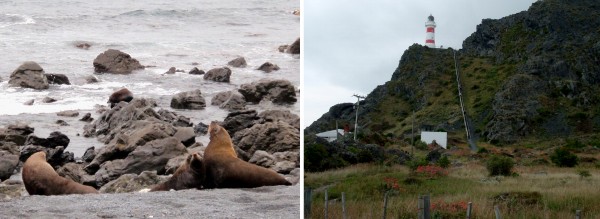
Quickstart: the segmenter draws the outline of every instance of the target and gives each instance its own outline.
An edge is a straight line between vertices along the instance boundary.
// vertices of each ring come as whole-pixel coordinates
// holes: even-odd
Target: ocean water
[[[28,124],[35,128],[35,135],[46,138],[51,131],[60,131],[68,135],[72,142],[67,149],[80,157],[88,146],[103,146],[93,138],[89,139],[77,136],[85,123],[77,120],[86,112],[91,112],[94,119],[100,117],[94,110],[97,105],[106,105],[108,97],[115,90],[126,87],[133,92],[135,97],[145,97],[157,99],[160,107],[171,110],[192,118],[194,124],[224,119],[228,112],[210,105],[211,98],[218,92],[237,89],[240,85],[265,78],[290,80],[299,90],[300,80],[300,56],[277,52],[280,45],[290,44],[300,36],[300,18],[290,13],[300,7],[300,2],[295,0],[273,1],[233,1],[229,0],[193,1],[94,1],[74,0],[43,1],[25,0],[6,1],[0,0],[0,120],[0,127],[19,122]],[[8,86],[10,73],[25,61],[35,61],[48,73],[58,73],[67,75],[72,85],[52,85],[46,90],[36,90]],[[117,49],[127,53],[138,60],[142,65],[153,66],[127,75],[94,74],[92,62],[96,56],[108,49]],[[213,68],[226,66],[227,62],[241,55],[249,62],[247,68],[232,68],[231,83],[219,83],[202,80],[202,76],[179,73],[168,75],[162,74],[172,67],[188,71],[194,67],[207,71]],[[205,110],[174,110],[169,107],[171,97],[176,93],[200,88],[208,104]],[[271,109],[284,109],[299,114],[299,103],[285,106],[275,105],[267,102],[247,107],[260,111]],[[254,70],[266,61],[277,64],[281,70],[270,73]],[[57,117],[55,113],[64,110],[78,110],[82,114],[76,118]],[[86,85],[84,77],[94,75],[102,82]],[[74,46],[82,41],[92,46],[86,50]],[[43,97],[51,97],[59,101],[52,103],[41,103]],[[60,126],[55,123],[59,118],[68,122],[70,126]],[[22,104],[31,99],[36,100],[32,107]],[[198,137],[198,141],[208,144],[207,137]]]

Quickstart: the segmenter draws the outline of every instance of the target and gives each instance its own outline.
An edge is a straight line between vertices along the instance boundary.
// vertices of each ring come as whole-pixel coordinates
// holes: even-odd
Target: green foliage
[[[591,177],[591,173],[588,170],[580,169],[578,170],[577,171],[578,174],[582,179],[585,178]]]
[[[415,148],[419,149],[420,150],[427,150],[427,144],[425,142],[418,140],[415,143]]]
[[[566,140],[567,144],[565,146],[566,148],[571,149],[580,149],[585,147],[586,145],[582,143],[577,139],[568,139]]]
[[[486,166],[490,176],[495,176],[500,175],[507,176],[511,176],[513,165],[514,167],[514,161],[509,157],[500,156],[496,156],[494,155],[487,161]]]
[[[411,171],[415,171],[419,166],[425,166],[429,164],[429,162],[424,158],[418,158],[414,157],[416,158],[412,160],[407,162],[407,166],[409,167]]]
[[[480,147],[477,152],[479,154],[486,154],[490,152],[485,148],[483,147]]]
[[[445,155],[444,155],[437,161],[437,165],[438,165],[443,168],[445,168],[449,167],[450,163],[450,162],[447,156]]]
[[[568,149],[563,147],[564,148],[557,148],[554,152],[550,157],[553,163],[560,167],[573,167],[577,165],[578,163],[578,158],[575,154],[571,153]]]

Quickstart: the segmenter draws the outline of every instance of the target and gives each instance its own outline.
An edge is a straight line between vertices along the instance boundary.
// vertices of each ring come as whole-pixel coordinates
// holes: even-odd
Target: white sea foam
[[[18,14],[3,14],[5,15],[0,15],[0,28],[2,28],[14,25],[25,24],[34,24],[36,23],[35,19],[30,16],[26,15]]]

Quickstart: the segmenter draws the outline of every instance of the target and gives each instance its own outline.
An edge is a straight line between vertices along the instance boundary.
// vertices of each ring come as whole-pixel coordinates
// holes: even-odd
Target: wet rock
[[[68,78],[65,74],[52,74],[48,73],[50,74],[45,74],[45,78],[46,77],[49,84],[55,84],[60,85],[64,84],[69,85],[71,84]]]
[[[52,103],[57,101],[56,99],[49,97],[44,97],[42,100],[43,103]]]
[[[20,197],[26,194],[27,194],[27,192],[22,182],[18,181],[10,180],[8,180],[1,183],[0,184],[0,200],[9,200],[11,199]]]
[[[227,67],[224,67],[220,68],[216,68],[212,69],[205,73],[203,77],[204,79],[205,80],[209,80],[219,82],[230,82],[230,77],[232,73],[232,71]]]
[[[19,163],[19,156],[12,153],[8,151],[2,150],[0,150],[0,181],[3,181],[8,179],[14,172],[16,168]]]
[[[286,52],[289,46],[290,45],[282,45],[278,47],[278,51],[281,52]]]
[[[205,124],[201,122],[199,123],[195,126],[194,127],[194,131],[196,134],[197,135],[206,135],[208,130],[208,125]]]
[[[235,67],[242,68],[246,67],[247,65],[246,61],[244,57],[241,57],[237,58],[228,62],[228,65]]]
[[[211,105],[219,106],[219,108],[231,110],[241,110],[245,109],[246,102],[244,98],[239,92],[235,91],[226,91],[218,93],[212,98],[211,103]]]
[[[292,113],[288,110],[267,110],[262,112],[258,115],[262,120],[261,124],[262,123],[270,122],[283,121],[289,124],[298,129],[300,129],[300,119],[298,115]]]
[[[136,192],[142,190],[140,189],[148,188],[152,186],[163,182],[167,180],[167,178],[164,178],[157,175],[156,171],[144,171],[138,175],[136,174],[126,174],[122,175],[118,178],[108,183],[99,190],[100,193],[121,193]]]
[[[200,89],[196,89],[196,90],[178,93],[172,98],[170,106],[173,108],[178,109],[204,109],[206,106],[205,99],[202,97]]]
[[[96,83],[100,81],[94,76],[92,75],[88,75],[90,76],[86,76],[85,79],[86,83],[90,84],[92,83]]]
[[[195,67],[189,71],[189,74],[198,75],[202,75],[206,73],[204,71],[199,69],[196,67]]]
[[[124,128],[126,129],[129,127],[125,127],[126,123],[137,120],[142,120],[152,118],[159,120],[162,120],[161,116],[152,109],[156,104],[155,100],[141,98],[132,100],[130,103],[122,102],[119,103],[109,110],[105,112],[97,119],[93,123],[84,126],[84,135],[89,137],[98,136],[100,141],[106,144],[113,139],[116,134],[121,132]]]
[[[65,110],[67,111],[63,111],[56,113],[58,116],[71,117],[75,117],[79,116],[79,112],[74,110]]]
[[[259,118],[255,110],[243,110],[241,111],[237,111],[229,113],[222,123],[222,127],[226,129],[231,136],[234,136],[235,133],[241,130],[251,127],[257,123]]]
[[[82,181],[84,175],[88,175],[83,170],[83,164],[79,164],[74,162],[70,162],[72,163],[67,163],[56,170],[57,173],[61,176],[79,183],[83,183],[83,179]]]
[[[296,54],[300,54],[300,38],[299,38],[291,44],[287,49],[286,51],[287,53]]]
[[[99,169],[95,174],[98,186],[100,187],[124,174],[133,173],[138,174],[144,171],[156,171],[159,173],[164,173],[166,164],[170,159],[184,154],[187,152],[185,147],[177,138],[170,137],[147,142],[149,143],[137,147],[123,159],[117,159],[105,162],[101,164]]]
[[[188,154],[184,154],[173,158],[169,160],[165,166],[165,174],[172,174],[181,166],[188,156]]]
[[[109,96],[108,103],[110,104],[111,108],[115,106],[118,103],[123,101],[126,102],[131,102],[132,99],[133,101],[133,93],[126,88],[119,89],[121,90],[116,91]]]
[[[232,139],[234,144],[235,145],[244,151],[249,155],[253,155],[256,150],[263,150],[271,153],[287,151],[296,151],[300,149],[300,138],[298,129],[282,121],[272,122],[262,124],[256,124],[250,128],[239,131],[235,133]]]
[[[274,64],[269,62],[266,62],[260,66],[257,70],[260,70],[265,72],[268,73],[273,72],[271,71],[276,71],[280,69],[279,66],[278,66]]]
[[[92,147],[87,148],[82,157],[81,157],[83,162],[88,163],[92,162],[96,155],[95,147],[92,146]]]
[[[56,167],[62,166],[67,163],[71,162],[75,162],[73,153],[64,151],[65,147],[61,146],[58,146],[54,148],[49,148],[41,146],[31,145],[26,145],[21,148],[19,159],[21,162],[25,162],[31,155],[37,152],[42,151],[46,152],[46,158],[48,163],[56,169]]]
[[[41,89],[49,89],[49,84],[45,75],[44,74],[44,70],[36,63],[31,61],[27,61],[20,66],[11,73],[9,83],[12,86],[17,86],[25,88],[31,88],[40,90]]]
[[[141,69],[145,68],[135,59],[128,54],[117,50],[112,49],[108,49],[108,50],[100,54],[94,59],[93,64],[96,73],[105,73],[124,74],[128,74],[135,70]]]
[[[91,113],[87,113],[78,121],[91,122],[93,121],[93,119],[91,116]]]
[[[4,142],[0,141],[0,151],[5,151],[11,154],[15,155],[19,155],[20,153],[19,146],[13,142]]]
[[[190,120],[190,118],[180,115],[179,115],[174,112],[163,109],[158,110],[158,114],[162,117],[162,121],[168,122],[174,126],[179,127],[191,127],[194,125],[193,124]]]
[[[0,128],[0,142],[12,142],[18,145],[24,145],[25,142],[28,135],[34,132],[34,128],[27,126],[29,125],[21,124],[13,124],[11,125],[10,125],[6,128]]]
[[[29,135],[25,141],[25,145],[34,145],[41,146],[49,148],[55,148],[58,146],[63,146],[66,148],[70,142],[70,140],[67,136],[62,133],[58,131],[51,132],[48,138],[40,138],[34,135]]]
[[[91,44],[86,42],[77,42],[74,44],[76,48],[87,50],[91,47]]]
[[[188,147],[195,143],[196,142],[195,139],[196,136],[192,127],[177,127],[177,131],[173,137],[174,137],[180,140],[180,141],[184,146]]]
[[[35,100],[34,99],[30,99],[32,100],[29,100],[23,103],[25,105],[33,105],[33,104]]]
[[[177,70],[175,67],[171,67],[170,69],[169,67],[169,70],[163,74],[175,74]]]
[[[242,94],[247,102],[255,103],[259,103],[263,99],[269,100],[277,104],[291,104],[297,101],[295,89],[293,85],[289,81],[285,80],[261,80],[257,82],[253,82],[249,84],[242,84],[238,91]]]
[[[66,121],[62,120],[57,120],[55,123],[61,126],[69,126],[69,125]]]

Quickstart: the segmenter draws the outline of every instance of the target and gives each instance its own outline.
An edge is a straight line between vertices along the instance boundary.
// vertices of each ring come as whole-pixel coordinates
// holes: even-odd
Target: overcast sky
[[[464,39],[472,34],[484,18],[496,19],[526,10],[536,0],[423,0],[419,1],[397,0],[305,0],[302,14],[304,18],[304,72],[303,95],[304,100],[303,117],[303,128],[309,125],[336,104],[346,102],[356,102],[352,94],[367,95],[377,86],[389,81],[393,72],[397,67],[402,54],[409,46],[415,43],[424,44],[426,32],[424,24],[430,14],[434,15],[437,26],[435,30],[436,46],[451,47],[460,50]]]

